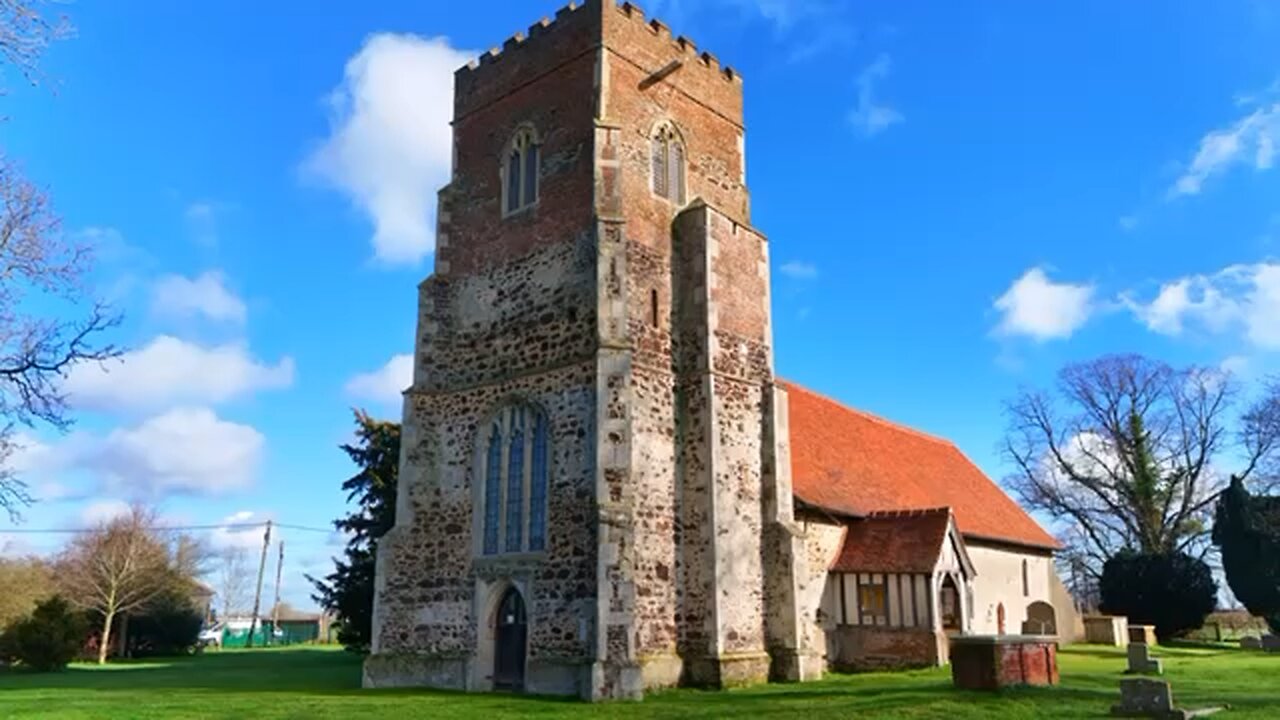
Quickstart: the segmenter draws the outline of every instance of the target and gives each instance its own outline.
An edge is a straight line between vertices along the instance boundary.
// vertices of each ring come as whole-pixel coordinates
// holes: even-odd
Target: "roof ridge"
[[[780,381],[787,387],[788,391],[798,390],[836,405],[842,409],[871,421],[939,444],[958,449],[954,443],[946,438],[926,432],[863,410],[856,408],[828,395],[813,390],[789,380],[783,379]]]

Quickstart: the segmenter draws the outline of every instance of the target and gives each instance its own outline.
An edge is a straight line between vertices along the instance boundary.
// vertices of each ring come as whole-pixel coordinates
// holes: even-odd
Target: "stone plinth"
[[[1264,647],[1260,638],[1252,636],[1248,636],[1240,638],[1239,642],[1241,649],[1248,650],[1260,650]]]
[[[1122,616],[1091,616],[1084,619],[1086,642],[1093,644],[1102,644],[1117,647],[1126,647],[1129,642],[1127,618]]]
[[[996,690],[1004,687],[1033,685],[1038,686],[1055,685],[1059,682],[1056,639],[1044,636],[956,636],[950,640],[950,658],[954,686],[959,688],[981,690]]]
[[[1156,646],[1157,640],[1154,625],[1136,625],[1130,624],[1128,627],[1128,638],[1130,643],[1141,643],[1150,646]]]
[[[1280,652],[1280,636],[1278,636],[1273,634],[1263,635],[1260,641],[1261,648],[1268,652]]]

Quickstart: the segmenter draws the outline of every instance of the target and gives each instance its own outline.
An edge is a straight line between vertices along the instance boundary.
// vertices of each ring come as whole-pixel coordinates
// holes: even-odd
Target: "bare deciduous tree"
[[[1235,416],[1239,388],[1226,373],[1206,368],[1174,369],[1163,363],[1139,356],[1107,356],[1067,367],[1060,371],[1056,396],[1036,391],[1024,392],[1007,406],[1010,423],[1004,450],[1018,470],[1006,481],[1028,508],[1044,512],[1068,526],[1064,539],[1092,572],[1098,572],[1103,562],[1125,547],[1144,552],[1190,551],[1205,554],[1213,503],[1228,482],[1231,469],[1244,478],[1258,475],[1270,468],[1280,439],[1280,386],[1266,386],[1260,398]]]
[[[12,469],[14,427],[18,424],[32,426],[39,420],[62,430],[70,424],[66,399],[59,386],[69,369],[79,362],[104,360],[119,355],[115,348],[94,343],[99,333],[115,324],[116,319],[97,303],[87,312],[77,307],[87,296],[82,282],[92,260],[90,245],[65,236],[46,193],[23,176],[18,166],[5,157],[0,147],[0,504],[11,516],[31,499]],[[0,71],[11,66],[33,84],[39,79],[38,62],[49,43],[70,33],[66,19],[48,20],[41,11],[47,4],[41,0],[0,0]],[[83,320],[69,321],[66,317],[83,314]]]
[[[155,513],[135,506],[129,513],[102,524],[96,530],[74,537],[57,563],[57,574],[68,598],[79,607],[100,614],[103,622],[97,663],[104,664],[110,644],[112,624],[116,617],[141,610],[157,595],[171,586],[175,575],[168,545],[155,530]]]
[[[218,585],[216,589],[222,608],[222,615],[224,619],[229,617],[235,612],[247,610],[251,602],[253,586],[256,575],[256,570],[246,549],[233,547],[220,552],[217,577]]]

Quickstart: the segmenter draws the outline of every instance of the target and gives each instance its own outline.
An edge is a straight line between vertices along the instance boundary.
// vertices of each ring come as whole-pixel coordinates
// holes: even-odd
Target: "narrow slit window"
[[[651,289],[650,300],[650,320],[651,326],[655,328],[659,327],[659,304],[658,291],[655,289]]]

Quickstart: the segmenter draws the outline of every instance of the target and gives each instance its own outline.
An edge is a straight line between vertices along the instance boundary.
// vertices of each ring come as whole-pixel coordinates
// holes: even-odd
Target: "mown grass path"
[[[320,648],[216,652],[197,657],[153,662],[121,663],[101,668],[77,665],[61,673],[43,675],[0,671],[0,718],[82,719],[221,718],[241,720],[288,718],[361,720],[427,718],[728,718],[735,717],[850,718],[931,718],[995,720],[1005,718],[1101,718],[1116,699],[1125,659],[1122,651],[1079,646],[1061,652],[1062,686],[1051,689],[1028,689],[995,694],[958,692],[951,687],[948,670],[830,676],[822,681],[795,685],[771,685],[727,692],[673,691],[654,694],[641,703],[611,703],[592,706],[572,701],[498,695],[472,695],[423,691],[361,691],[359,658],[340,651]],[[1229,702],[1234,708],[1221,718],[1280,718],[1280,656],[1229,649],[1159,648],[1179,704],[1192,707]]]

